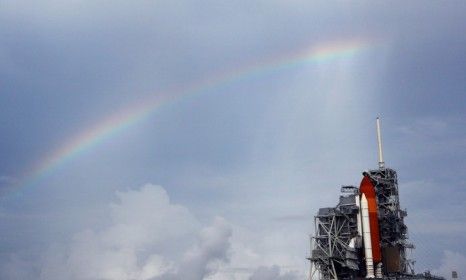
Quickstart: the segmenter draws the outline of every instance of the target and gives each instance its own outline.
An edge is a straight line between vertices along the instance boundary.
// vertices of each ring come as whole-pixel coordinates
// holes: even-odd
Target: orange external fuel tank
[[[369,221],[370,225],[372,252],[374,264],[375,263],[381,262],[382,258],[380,244],[380,240],[378,220],[377,207],[376,195],[374,187],[368,175],[364,175],[360,185],[360,193],[365,195],[367,199],[368,203]]]

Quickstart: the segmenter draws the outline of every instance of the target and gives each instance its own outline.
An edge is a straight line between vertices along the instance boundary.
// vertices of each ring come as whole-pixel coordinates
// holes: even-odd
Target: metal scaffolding
[[[388,168],[367,171],[374,185],[376,191],[378,208],[378,216],[380,231],[380,242],[385,266],[384,271],[386,275],[407,274],[414,274],[413,261],[407,259],[407,249],[414,249],[414,246],[408,242],[408,232],[407,227],[404,222],[404,219],[407,215],[407,211],[400,208],[397,175],[395,170]]]
[[[360,266],[357,253],[357,248],[361,242],[358,238],[357,221],[357,216],[359,209],[355,201],[357,194],[346,196],[341,196],[339,204],[334,208],[321,208],[315,218],[315,232],[312,238],[313,248],[309,259],[312,263],[311,279],[315,273],[319,272],[322,279],[340,279],[341,276],[350,277],[358,271]]]

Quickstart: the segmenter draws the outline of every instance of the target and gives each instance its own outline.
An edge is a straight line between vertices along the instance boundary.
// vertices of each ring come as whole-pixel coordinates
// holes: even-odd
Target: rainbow
[[[264,61],[253,63],[241,68],[216,75],[189,85],[183,88],[162,94],[162,98],[157,98],[134,104],[128,108],[100,121],[95,125],[70,138],[70,140],[38,162],[31,170],[23,175],[19,185],[24,186],[31,185],[49,176],[58,168],[87,151],[97,146],[106,140],[120,133],[126,129],[148,118],[162,106],[172,103],[190,96],[194,96],[228,85],[249,79],[256,78],[281,70],[302,65],[328,63],[336,60],[349,58],[367,49],[372,48],[377,45],[376,41],[353,39],[354,40],[338,41],[299,50],[292,53]]]

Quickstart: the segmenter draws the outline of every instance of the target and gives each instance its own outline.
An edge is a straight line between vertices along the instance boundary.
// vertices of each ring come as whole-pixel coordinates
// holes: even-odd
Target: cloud
[[[446,250],[448,251],[444,251],[444,255],[442,259],[441,264],[438,268],[432,271],[433,274],[440,275],[446,277],[448,280],[451,276],[452,271],[456,271],[460,280],[466,275],[466,256],[460,253],[455,252]]]
[[[49,244],[36,255],[12,254],[0,264],[0,279],[35,279],[52,280],[56,279],[85,280],[101,279],[112,280],[126,279],[143,280],[199,280],[203,279],[216,280],[232,279],[237,280],[277,279],[282,280],[303,278],[298,264],[305,260],[283,252],[283,248],[289,248],[294,246],[300,236],[290,235],[289,231],[256,232],[231,223],[221,217],[215,217],[210,225],[203,226],[195,216],[186,207],[172,202],[164,188],[155,185],[147,184],[138,189],[116,192],[116,200],[106,206],[109,215],[93,227],[79,230],[71,235],[67,240]]]
[[[229,239],[232,234],[232,227],[222,218],[217,217],[212,225],[201,230],[199,242],[189,250],[185,254],[179,270],[176,274],[169,276],[163,276],[157,279],[190,279],[194,280],[201,279],[215,272],[220,262],[225,262],[229,260],[227,253],[230,246]]]
[[[288,227],[284,229],[268,228],[261,230],[246,228],[234,224],[234,233],[231,239],[230,261],[227,263],[222,263],[216,273],[205,279],[212,280],[223,280],[227,279],[238,280],[250,280],[251,277],[267,277],[265,279],[271,275],[275,277],[269,279],[306,279],[306,271],[309,264],[305,259],[305,253],[301,251],[304,249],[303,244],[307,244],[307,234],[295,234],[295,229]],[[304,229],[300,232],[306,232]]]
[[[158,279],[186,279],[199,280],[215,270],[215,263],[228,261],[227,252],[230,246],[229,239],[232,233],[230,225],[223,218],[216,218],[212,225],[201,229],[198,222],[186,207],[171,203],[165,190],[161,187],[148,184],[137,190],[117,193],[118,202],[112,203],[109,207],[111,211],[111,224],[100,230],[87,229],[75,234],[69,244],[59,244],[50,247],[44,255],[44,261],[41,271],[40,279],[135,279],[139,280]],[[192,240],[191,236],[197,236],[197,240]]]
[[[250,280],[291,280],[298,279],[297,275],[291,272],[281,273],[280,269],[278,266],[274,265],[275,266],[267,267],[260,267],[253,273],[249,279]]]

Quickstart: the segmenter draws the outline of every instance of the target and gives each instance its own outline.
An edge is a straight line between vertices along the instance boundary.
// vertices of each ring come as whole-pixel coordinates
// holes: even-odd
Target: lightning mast
[[[385,164],[383,158],[382,144],[381,133],[380,123],[380,119],[378,116],[376,119],[377,143],[378,141],[378,163],[379,169],[383,169],[385,166]]]

